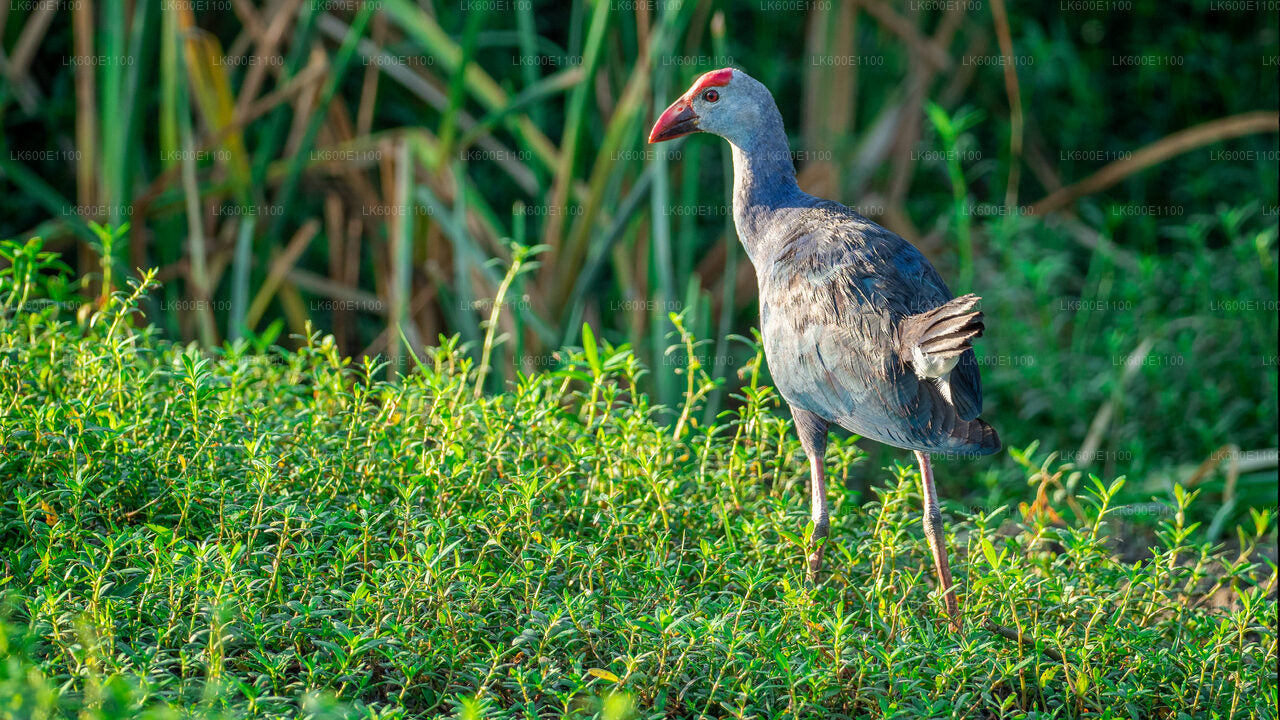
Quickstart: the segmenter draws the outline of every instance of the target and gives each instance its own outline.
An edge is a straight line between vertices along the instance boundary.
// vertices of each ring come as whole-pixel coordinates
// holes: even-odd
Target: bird
[[[809,580],[817,582],[830,528],[824,461],[830,427],[838,426],[864,438],[913,451],[920,469],[924,529],[951,628],[960,628],[960,611],[946,550],[943,523],[934,482],[931,455],[978,456],[999,452],[1002,444],[995,429],[978,417],[983,409],[979,367],[972,343],[986,329],[977,294],[954,296],[934,266],[913,244],[841,203],[809,195],[799,187],[781,114],[768,87],[739,69],[725,68],[705,73],[659,115],[647,140],[653,144],[700,132],[714,134],[730,142],[734,170],[732,212],[739,239],[757,273],[761,341],[775,386],[790,408],[795,428],[810,465],[810,504],[812,531],[806,550]]]

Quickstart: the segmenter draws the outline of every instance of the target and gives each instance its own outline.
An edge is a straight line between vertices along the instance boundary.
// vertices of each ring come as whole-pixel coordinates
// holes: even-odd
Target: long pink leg
[[[812,544],[807,560],[809,581],[816,583],[822,565],[823,553],[830,526],[824,468],[825,451],[827,444],[828,423],[816,414],[791,406],[793,417],[802,446],[810,462],[811,473],[810,482],[810,500],[811,518],[814,527],[811,539]]]
[[[824,544],[829,532],[829,519],[823,455],[810,456],[811,474],[810,486],[811,500],[811,517],[814,527],[812,537],[813,549],[808,558],[810,582],[816,582],[822,563]]]
[[[947,610],[953,629],[959,629],[959,605],[954,589],[945,544],[943,521],[938,504],[929,454],[919,451],[915,451],[921,470],[924,517],[923,521],[925,534],[931,549],[941,591],[944,595]]]

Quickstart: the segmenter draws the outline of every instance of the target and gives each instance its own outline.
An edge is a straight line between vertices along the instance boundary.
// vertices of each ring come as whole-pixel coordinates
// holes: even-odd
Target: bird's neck
[[[766,260],[767,242],[770,236],[769,229],[777,221],[780,212],[804,203],[807,197],[798,187],[793,162],[780,117],[774,108],[773,116],[766,119],[756,131],[731,143],[734,172],[734,217],[739,237],[754,265],[760,270],[760,263]]]

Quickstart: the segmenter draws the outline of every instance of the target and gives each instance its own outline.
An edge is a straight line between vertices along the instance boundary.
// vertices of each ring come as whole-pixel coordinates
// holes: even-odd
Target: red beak
[[[669,106],[660,116],[654,126],[649,136],[648,143],[655,143],[673,139],[698,131],[698,117],[694,112],[690,101],[682,97]]]

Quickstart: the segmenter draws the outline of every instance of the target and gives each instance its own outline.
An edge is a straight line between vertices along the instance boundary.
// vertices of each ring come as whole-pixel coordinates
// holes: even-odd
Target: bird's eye
[[[705,101],[711,103],[717,102],[719,98],[719,95],[717,91],[713,89],[709,89],[704,92],[702,96]]]

